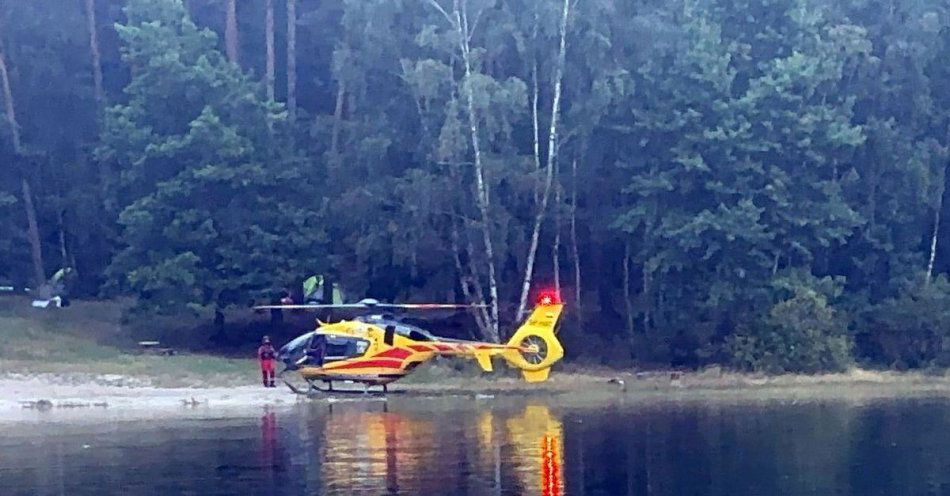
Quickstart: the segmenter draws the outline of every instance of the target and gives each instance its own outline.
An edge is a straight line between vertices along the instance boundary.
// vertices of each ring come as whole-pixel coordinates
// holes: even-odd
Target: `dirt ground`
[[[488,400],[497,397],[541,397],[563,404],[623,401],[654,403],[658,401],[691,402],[854,400],[862,400],[911,396],[950,397],[950,378],[945,376],[854,370],[845,373],[808,376],[760,376],[731,373],[713,369],[695,373],[661,372],[634,372],[612,373],[605,371],[554,373],[549,381],[541,384],[529,384],[514,377],[453,377],[438,381],[393,383],[390,395],[451,396]],[[277,388],[264,388],[258,384],[237,385],[208,383],[190,387],[156,386],[147,378],[109,374],[8,374],[0,375],[0,422],[53,419],[78,419],[94,421],[120,415],[177,415],[198,411],[221,415],[243,410],[287,406],[304,401],[385,401],[386,397],[379,394],[320,395],[313,399],[295,395],[279,381]],[[361,385],[337,385],[361,391]]]

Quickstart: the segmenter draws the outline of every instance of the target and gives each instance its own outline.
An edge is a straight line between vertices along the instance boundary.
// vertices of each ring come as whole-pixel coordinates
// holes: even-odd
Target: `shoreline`
[[[53,419],[110,419],[118,415],[192,415],[196,411],[213,414],[223,414],[288,406],[303,402],[382,401],[399,398],[454,399],[487,401],[508,399],[543,400],[555,405],[586,406],[619,403],[631,405],[653,405],[667,403],[702,403],[717,404],[771,402],[794,403],[814,401],[862,401],[915,397],[950,398],[950,377],[903,372],[880,372],[855,369],[841,374],[760,376],[711,370],[687,373],[653,372],[555,372],[548,382],[532,385],[514,377],[450,377],[442,381],[398,382],[391,385],[391,394],[334,394],[305,398],[294,394],[279,381],[277,388],[264,388],[256,384],[237,385],[209,382],[188,387],[155,385],[146,378],[108,374],[7,373],[0,376],[0,422]]]

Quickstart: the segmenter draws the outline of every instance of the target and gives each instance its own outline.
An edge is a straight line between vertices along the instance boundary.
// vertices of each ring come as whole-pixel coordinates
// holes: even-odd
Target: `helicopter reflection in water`
[[[453,421],[425,416],[390,411],[383,403],[370,410],[337,404],[316,428],[322,427],[319,437],[323,440],[318,453],[321,484],[325,491],[345,491],[352,494],[531,494],[554,496],[563,495],[563,427],[545,405],[530,405],[515,414],[486,411],[475,417],[467,412],[452,412]]]
[[[384,406],[383,411],[355,411],[347,408],[345,412],[331,411],[323,427],[323,444],[320,463],[321,479],[325,488],[331,490],[344,490],[366,494],[397,493],[424,481],[425,470],[437,466],[438,459],[434,449],[439,443],[429,423],[386,411]]]
[[[552,416],[546,405],[528,405],[521,416],[509,418],[506,422],[510,441],[514,448],[513,458],[519,468],[519,473],[523,475],[523,485],[527,488],[535,489],[537,493],[546,496],[558,496],[563,493],[563,427],[561,422]],[[536,488],[529,482],[533,479],[539,484]]]

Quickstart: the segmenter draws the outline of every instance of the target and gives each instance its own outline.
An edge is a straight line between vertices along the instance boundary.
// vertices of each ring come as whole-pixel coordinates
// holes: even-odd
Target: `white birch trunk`
[[[572,252],[574,264],[574,290],[575,310],[577,317],[578,325],[582,324],[581,293],[581,282],[582,278],[576,227],[577,191],[577,160],[574,159],[572,165],[572,197],[571,206],[570,229]]]
[[[451,235],[454,259],[455,264],[463,294],[468,302],[480,305],[472,309],[472,313],[480,333],[482,339],[490,341],[498,341],[498,336],[492,334],[492,330],[488,324],[489,320],[489,316],[481,292],[477,287],[473,293],[472,289],[472,277],[478,277],[466,270],[461,261],[458,229],[456,223],[452,220],[452,230]]]
[[[944,185],[946,170],[944,169],[941,173],[939,178],[940,184],[937,196],[937,202],[934,210],[933,227],[930,246],[930,250],[925,281],[928,285],[932,279],[935,262],[938,243],[939,229],[944,192]]]
[[[227,0],[226,7],[225,43],[227,54],[229,61],[236,65],[240,66],[240,58],[237,20],[236,5],[237,0]]]
[[[540,232],[550,195],[553,178],[553,170],[557,152],[557,128],[560,106],[562,81],[566,54],[566,33],[570,7],[570,0],[564,0],[560,28],[560,40],[554,84],[554,91],[548,140],[547,172],[540,205],[536,214],[522,287],[517,315],[518,321],[523,318],[530,289]]]
[[[338,88],[335,105],[333,126],[331,132],[331,142],[330,147],[331,155],[329,163],[333,171],[337,171],[341,163],[340,150],[340,137],[342,126],[344,107],[344,101],[346,93],[345,80],[338,80]]]
[[[490,317],[489,327],[494,335],[498,336],[499,315],[498,298],[498,287],[496,275],[495,260],[491,231],[490,198],[480,149],[478,120],[475,114],[472,81],[473,73],[471,65],[471,58],[469,41],[470,35],[467,14],[464,10],[464,4],[460,6],[460,0],[454,0],[455,27],[457,32],[464,69],[463,89],[465,94],[469,120],[469,125],[474,156],[476,185],[476,202],[481,218],[481,228],[486,255],[489,275]]]
[[[101,55],[98,38],[95,4],[95,0],[85,0],[85,9],[89,39],[91,61],[93,72],[95,99],[98,107],[98,111],[102,111],[105,101],[103,85],[103,76],[101,64]]]
[[[275,62],[274,39],[274,11],[273,0],[266,0],[265,29],[266,61],[265,77],[266,83],[267,98],[274,101],[275,95]]]
[[[535,170],[538,173],[541,169],[540,142],[539,117],[538,105],[539,101],[539,88],[537,70],[537,63],[535,63],[532,72],[533,93],[532,96],[532,114],[533,136],[534,140],[533,147]],[[534,189],[534,203],[538,204],[540,200],[540,188],[536,185]]]
[[[286,5],[287,17],[287,104],[291,124],[296,123],[297,97],[296,91],[297,79],[296,38],[297,17],[296,12],[296,6],[297,0],[287,0]]]
[[[555,233],[552,250],[552,255],[554,278],[554,286],[556,294],[561,295],[560,268],[560,257],[559,252],[560,248],[561,226],[561,190],[559,180],[559,166],[556,161],[554,171],[555,205],[554,216],[555,226],[554,231]]]
[[[625,251],[623,261],[623,290],[626,318],[628,339],[632,349],[635,344],[634,334],[635,328],[635,320],[633,304],[630,289],[630,270],[631,250],[630,250],[629,242],[625,244]]]
[[[31,249],[31,256],[34,268],[34,274],[35,284],[37,288],[45,283],[46,281],[41,241],[40,241],[38,224],[35,207],[33,202],[31,189],[27,179],[24,176],[21,180],[21,187],[28,224],[28,237]]]
[[[70,265],[70,257],[67,249],[66,234],[66,229],[64,213],[63,209],[57,209],[57,218],[59,230],[58,237],[61,260],[61,264],[60,267],[64,268]]]

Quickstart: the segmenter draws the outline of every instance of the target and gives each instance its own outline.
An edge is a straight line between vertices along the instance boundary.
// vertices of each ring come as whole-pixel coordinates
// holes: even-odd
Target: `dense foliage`
[[[950,365],[950,242],[944,198],[950,150],[950,3],[907,0],[671,0],[346,0],[338,3],[309,0],[55,0],[5,3],[0,8],[0,75],[5,79],[0,202],[0,278],[22,286],[70,265],[78,270],[76,292],[89,296],[134,293],[145,307],[242,306],[322,272],[352,295],[392,300],[454,300],[487,304],[472,317],[484,338],[503,337],[527,295],[541,287],[558,287],[570,308],[562,334],[573,356],[608,362],[699,366],[709,362],[771,372],[840,370],[855,363],[900,368]]]

